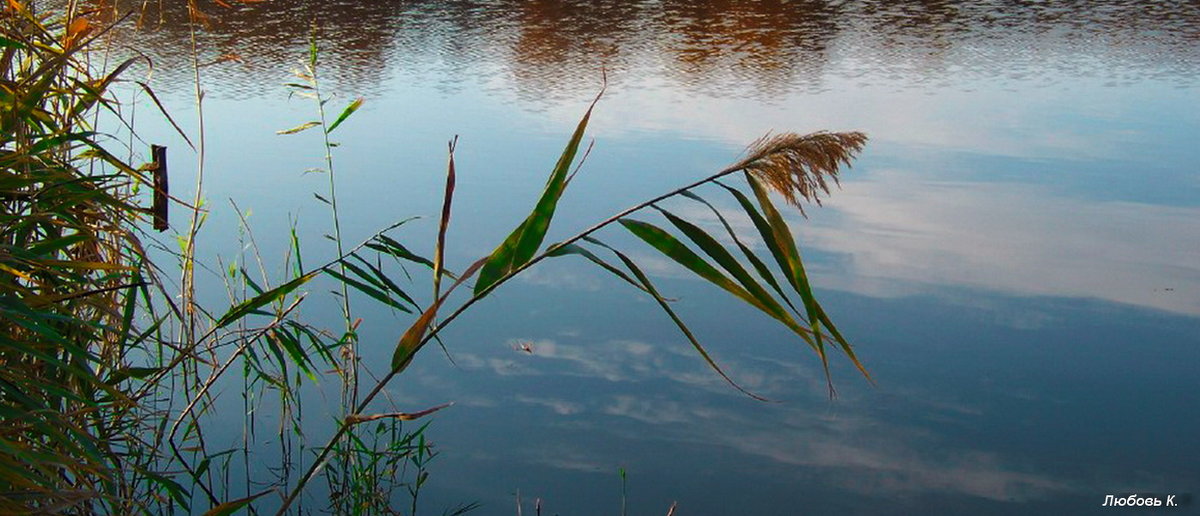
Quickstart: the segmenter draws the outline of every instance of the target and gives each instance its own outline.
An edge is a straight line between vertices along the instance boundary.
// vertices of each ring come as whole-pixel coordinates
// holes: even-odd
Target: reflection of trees
[[[823,0],[742,2],[731,0],[704,2],[691,2],[684,0],[665,0],[662,4],[666,29],[677,35],[666,48],[674,61],[674,67],[687,84],[699,86],[712,83],[723,74],[736,81],[757,86],[760,90],[768,93],[789,86],[799,73],[803,79],[816,80],[826,59],[829,42],[838,35],[837,16],[840,10]]]
[[[199,37],[205,63],[224,55],[240,57],[206,68],[206,75],[234,94],[275,86],[298,61],[314,19],[321,29],[324,65],[339,89],[367,93],[379,86],[380,70],[422,72],[434,66],[447,85],[503,73],[522,98],[538,99],[595,90],[602,66],[617,85],[631,76],[664,77],[694,92],[770,95],[787,89],[817,87],[828,73],[861,74],[845,62],[888,77],[913,80],[930,73],[1006,74],[1022,68],[1088,66],[1100,61],[1108,68],[1089,72],[1134,75],[1151,72],[1191,80],[1200,68],[1196,42],[1200,29],[1200,5],[1190,1],[1067,0],[1063,2],[934,0],[841,2],[836,0],[693,1],[685,0],[526,0],[372,0],[271,0],[252,2],[197,0],[201,10],[209,16]],[[139,8],[139,30],[122,33],[132,47],[154,51],[160,83],[176,74],[182,79],[190,61],[187,1],[106,0],[113,11]]]
[[[367,2],[331,2],[316,0],[269,1],[246,3],[231,0],[221,5],[211,0],[198,0],[198,42],[201,63],[217,63],[205,67],[204,74],[217,84],[215,93],[239,95],[263,88],[276,89],[290,69],[297,67],[314,23],[319,27],[324,67],[330,78],[348,85],[367,85],[375,83],[397,30],[400,1],[378,0]],[[109,0],[106,7],[120,13],[134,11],[133,21],[116,35],[119,42],[150,54],[156,64],[156,83],[169,85],[191,73],[189,2],[174,0],[146,1],[140,0]]]
[[[634,2],[609,1],[593,2],[566,2],[551,0],[512,1],[510,8],[516,13],[515,26],[517,33],[511,44],[511,56],[507,64],[515,79],[515,84],[522,96],[534,98],[557,92],[568,93],[581,87],[595,89],[598,84],[602,69],[610,71],[609,75],[618,85],[638,54],[644,51],[645,27],[639,25],[652,16],[645,6]]]

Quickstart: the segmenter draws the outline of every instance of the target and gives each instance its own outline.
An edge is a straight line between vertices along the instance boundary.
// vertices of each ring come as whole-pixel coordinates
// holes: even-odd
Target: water
[[[648,300],[585,263],[553,262],[500,291],[445,334],[455,365],[430,348],[387,392],[402,411],[456,401],[434,419],[429,433],[440,451],[421,502],[429,514],[458,503],[481,501],[481,514],[515,514],[516,497],[543,500],[548,514],[616,514],[622,502],[618,468],[627,471],[630,514],[664,514],[677,499],[680,514],[1087,514],[1100,512],[1105,494],[1198,493],[1200,375],[1200,151],[1193,140],[1200,130],[1200,8],[1193,2],[813,2],[267,2],[208,8],[212,25],[200,37],[203,68],[208,147],[206,196],[214,206],[208,242],[228,256],[236,220],[224,199],[249,207],[265,257],[282,255],[289,216],[317,251],[329,218],[309,193],[323,191],[324,177],[300,173],[322,163],[317,134],[274,135],[311,117],[311,106],[280,86],[302,59],[312,20],[320,27],[326,91],[339,93],[335,106],[363,95],[365,106],[338,131],[337,166],[349,242],[411,214],[428,218],[400,234],[427,252],[440,203],[447,140],[458,134],[459,183],[448,258],[457,268],[486,253],[525,215],[572,128],[606,76],[609,85],[590,126],[597,145],[568,193],[549,239],[564,237],[622,208],[721,168],[766,131],[864,130],[872,140],[824,207],[792,222],[822,299],[873,375],[871,386],[841,360],[833,361],[838,399],[829,401],[818,362],[771,322],[682,273],[614,230],[603,236],[642,259],[715,357],[739,383],[780,403],[756,403],[723,384]],[[154,52],[152,83],[184,127],[193,127],[184,13],[149,11],[127,43]],[[360,304],[367,357],[385,358],[407,320]],[[146,139],[170,144],[176,173],[187,171],[186,146],[141,107]],[[671,206],[708,223],[716,222],[683,202]]]

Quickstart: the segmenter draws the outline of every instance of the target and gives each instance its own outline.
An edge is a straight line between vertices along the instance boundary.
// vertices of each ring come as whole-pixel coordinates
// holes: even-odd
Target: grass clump
[[[107,89],[133,62],[120,63],[107,74],[98,74],[88,65],[85,50],[102,31],[82,17],[42,15],[18,2],[9,1],[0,15],[0,358],[0,513],[88,511],[104,506],[119,513],[145,476],[137,473],[143,454],[154,445],[139,440],[140,428],[145,422],[136,385],[154,369],[132,364],[131,358],[158,352],[157,346],[136,325],[138,301],[146,296],[145,256],[135,229],[145,210],[137,205],[133,188],[150,180],[151,170],[130,166],[105,150],[90,122],[96,110],[108,107]]]

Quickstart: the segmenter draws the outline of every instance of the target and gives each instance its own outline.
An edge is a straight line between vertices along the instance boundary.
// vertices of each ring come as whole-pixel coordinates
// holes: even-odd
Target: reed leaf
[[[264,492],[219,504],[206,511],[202,516],[230,516],[245,508],[258,499],[274,491],[264,491]]]
[[[408,366],[415,355],[428,340],[424,338],[426,333],[433,322],[440,307],[453,291],[467,279],[472,276],[488,262],[488,258],[482,258],[467,268],[442,296],[434,300],[431,304],[404,333],[400,339],[393,354],[391,365],[392,373],[398,373]]]
[[[577,255],[582,256],[596,265],[604,269],[633,286],[647,293],[650,293],[640,282],[636,281],[618,268],[608,263],[587,249],[577,244],[556,244],[547,251],[547,255],[551,257],[557,257],[571,255]],[[600,245],[599,242],[586,236],[584,240]]]
[[[680,195],[704,204],[711,210],[725,229],[730,238],[738,247],[746,258],[751,264],[760,278],[768,284],[772,289],[788,306],[793,312],[797,312],[796,308],[786,294],[769,268],[741,239],[722,213],[707,200],[689,191],[684,191]]]
[[[413,308],[417,308],[417,303],[408,295],[406,291],[397,285],[388,275],[384,273],[380,265],[371,263],[357,254],[352,254],[351,258],[358,260],[361,264],[369,269],[374,277],[373,283],[380,286],[386,291],[396,295],[410,304]],[[348,266],[351,270],[365,278],[368,278],[358,267]]]
[[[326,130],[326,134],[332,133],[337,128],[357,110],[361,107],[364,102],[363,97],[358,97],[348,105],[344,109],[330,126]]]
[[[296,278],[278,287],[267,291],[230,308],[226,313],[217,320],[215,328],[219,329],[239,320],[261,307],[278,300],[318,275],[320,271],[313,271]]]
[[[372,242],[367,242],[366,247],[392,256],[398,259],[405,260],[425,266],[431,269],[436,268],[433,261],[411,251],[405,246],[399,242],[385,235],[377,235]]]
[[[678,229],[736,280],[758,302],[755,306],[769,315],[783,322],[790,327],[797,327],[798,325],[768,292],[757,282],[750,275],[744,268],[717,240],[697,226],[665,210],[658,208],[661,213]]]
[[[276,134],[282,135],[286,135],[295,134],[309,129],[318,126],[322,123],[318,121],[308,121],[297,126],[287,129],[277,131]]]
[[[621,219],[620,223],[628,230],[661,253],[705,280],[723,289],[761,311],[784,322],[779,310],[774,310],[760,299],[722,273],[665,230],[646,222],[630,219]]]
[[[383,304],[407,313],[412,313],[411,309],[390,297],[386,292],[351,278],[338,272],[338,271],[331,267],[324,269],[325,273],[363,293]],[[344,261],[338,263],[349,268]]]
[[[602,90],[589,106],[551,172],[541,197],[531,213],[492,253],[481,271],[474,289],[475,295],[483,295],[499,280],[530,261],[540,247],[554,215],[555,210],[568,182],[568,174],[584,134],[593,109],[603,93]]]
[[[454,153],[457,142],[457,136],[449,142],[447,172],[442,209],[435,248],[435,255],[433,265],[433,295],[435,299],[439,297],[442,272],[443,268],[446,237],[451,215],[453,196],[456,180],[456,173],[454,157]]]
[[[765,216],[766,227],[759,227],[760,231],[770,231],[763,234],[764,238],[770,237],[774,244],[772,251],[777,253],[776,258],[788,281],[801,298],[805,307],[816,345],[824,367],[831,392],[833,388],[832,382],[829,377],[828,363],[824,348],[821,326],[825,324],[845,354],[864,376],[869,380],[870,376],[853,351],[852,347],[841,335],[832,324],[817,301],[806,273],[798,250],[789,228],[778,211],[770,201],[766,188],[753,173],[747,170],[746,177],[758,201],[759,206]]]

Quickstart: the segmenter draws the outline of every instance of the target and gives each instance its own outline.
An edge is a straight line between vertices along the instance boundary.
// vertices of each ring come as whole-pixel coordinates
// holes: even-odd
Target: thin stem
[[[184,310],[186,317],[185,328],[186,342],[193,344],[196,320],[193,304],[194,296],[194,271],[195,241],[198,231],[204,172],[205,154],[205,127],[203,111],[203,92],[201,87],[200,68],[196,30],[196,21],[189,16],[189,29],[193,66],[193,83],[198,125],[197,174],[191,214],[183,260],[182,290]],[[189,15],[195,6],[190,4]]]
[[[332,155],[333,146],[330,141],[323,98],[321,94],[317,63],[317,33],[314,25],[311,44],[313,47],[310,62],[310,70],[314,95],[321,124],[328,180],[329,196],[334,234],[333,235],[338,256],[344,256],[336,187],[334,163]],[[346,282],[339,282],[341,293],[343,314],[345,325],[346,344],[349,348],[345,370],[347,375],[346,391],[342,394],[347,407],[356,404],[358,385],[357,365],[355,339],[351,337],[354,331],[348,289]],[[339,271],[344,277],[347,272],[343,263],[339,262]]]

